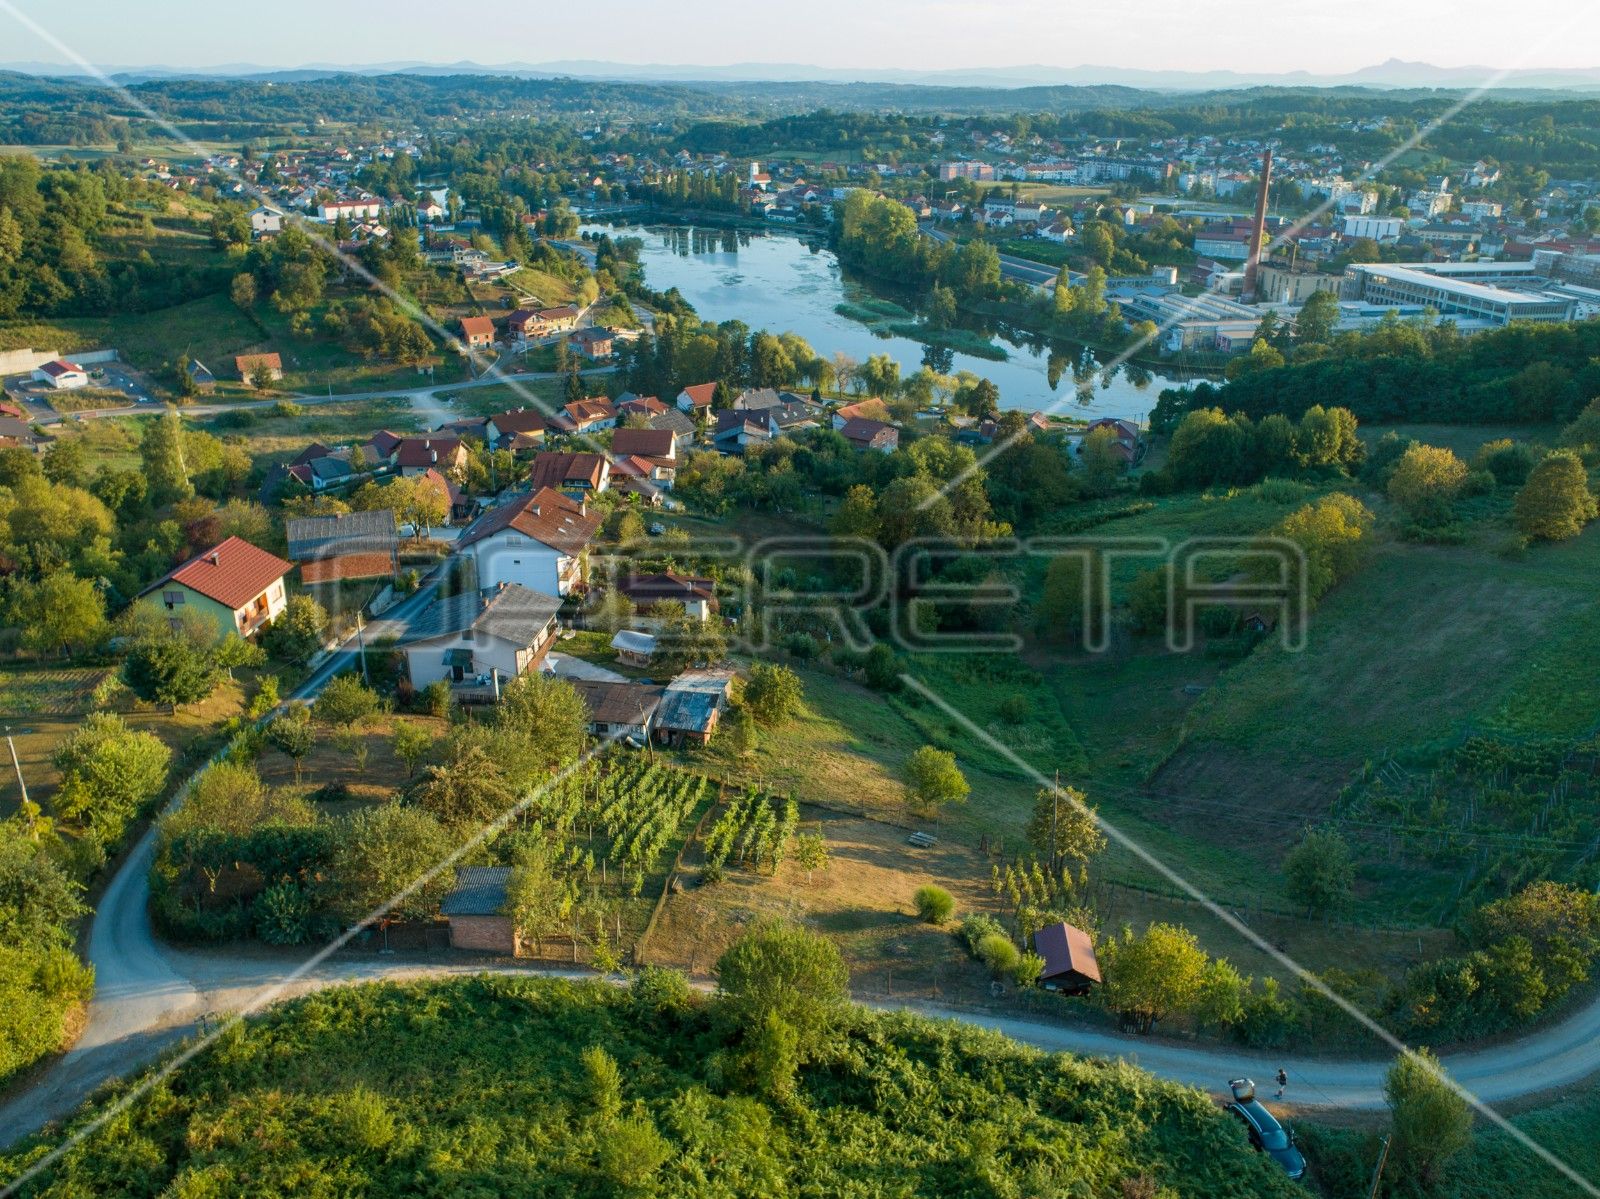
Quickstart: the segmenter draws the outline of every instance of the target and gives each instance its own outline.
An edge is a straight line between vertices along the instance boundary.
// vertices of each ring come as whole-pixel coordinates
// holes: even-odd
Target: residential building
[[[688,386],[682,389],[676,398],[676,405],[680,411],[692,414],[709,412],[713,403],[716,384],[713,382]]]
[[[537,309],[516,309],[507,320],[508,331],[522,338],[529,339],[567,331],[575,327],[580,312],[574,307],[569,305]]]
[[[586,494],[596,494],[606,491],[610,484],[610,464],[605,456],[597,453],[544,451],[536,454],[532,462],[529,481],[532,490],[551,489],[579,499]]]
[[[503,582],[435,600],[413,620],[398,643],[406,657],[411,683],[419,689],[441,679],[477,699],[498,699],[499,688],[538,664],[554,641],[561,602],[557,595],[538,592],[517,583]]]
[[[175,628],[181,625],[185,617],[195,615],[211,620],[216,626],[219,641],[234,633],[248,639],[254,636],[279,616],[287,605],[283,579],[294,565],[234,535],[174,569],[141,592],[136,601],[164,615]]]
[[[860,418],[888,422],[890,415],[887,404],[881,398],[870,397],[856,402],[844,405],[835,410],[832,417],[832,429],[840,432],[851,419]]]
[[[407,437],[399,440],[388,460],[402,476],[409,477],[420,475],[435,469],[442,473],[459,473],[465,470],[468,459],[466,448],[458,437]]]
[[[599,738],[642,746],[653,731],[655,716],[665,694],[665,687],[638,683],[573,679],[569,683],[578,693],[589,712],[588,732]]]
[[[253,235],[258,236],[280,233],[287,215],[283,210],[267,204],[262,204],[251,210],[249,217]]]
[[[848,420],[838,431],[857,451],[871,450],[890,454],[898,449],[899,431],[894,425],[861,417]]]
[[[264,381],[275,382],[283,379],[283,368],[280,354],[276,352],[268,352],[235,356],[234,361],[235,372],[241,380],[252,385],[257,385]]]
[[[611,357],[615,348],[615,335],[609,330],[596,327],[591,327],[577,330],[569,335],[568,341],[572,348],[591,361],[599,361]]]
[[[708,578],[685,576],[670,571],[656,574],[623,576],[614,583],[615,589],[629,600],[642,615],[650,615],[658,603],[669,602],[680,604],[689,618],[703,622],[719,611],[714,581]]]
[[[543,414],[523,407],[495,414],[487,418],[484,428],[485,444],[494,449],[509,449],[514,452],[532,449],[543,442],[548,423]]]
[[[678,435],[669,430],[619,428],[613,433],[611,450],[616,455],[633,455],[675,462],[678,452]]]
[[[587,514],[584,505],[548,487],[516,498],[483,514],[465,529],[457,545],[472,558],[479,587],[491,587],[513,582],[547,595],[566,596],[583,580],[583,556],[601,524],[600,516]]]
[[[1346,215],[1342,225],[1342,236],[1346,239],[1366,238],[1381,242],[1395,241],[1404,230],[1405,224],[1403,218],[1365,215]]]
[[[351,221],[357,221],[376,218],[382,215],[383,203],[376,199],[345,199],[319,204],[317,210],[318,218],[324,221],[335,221],[342,217]]]
[[[470,349],[486,348],[493,345],[496,335],[495,327],[492,319],[485,316],[462,317],[460,321],[462,342]]]
[[[586,398],[566,404],[560,413],[554,416],[553,423],[565,432],[578,433],[590,433],[614,428],[618,420],[617,408],[610,399],[602,396]]]

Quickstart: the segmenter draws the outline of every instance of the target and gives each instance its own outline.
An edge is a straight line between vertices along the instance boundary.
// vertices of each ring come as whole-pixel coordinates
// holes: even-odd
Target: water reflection
[[[819,237],[813,234],[663,225],[585,228],[641,239],[647,280],[656,289],[677,288],[703,318],[718,323],[734,319],[754,328],[795,331],[827,359],[839,353],[858,360],[886,352],[900,363],[903,377],[924,366],[942,375],[965,371],[990,379],[1000,388],[1002,407],[1144,418],[1163,388],[1182,384],[1177,376],[1143,365],[1102,363],[1090,349],[1009,326],[997,320],[961,318],[961,329],[983,336],[1006,353],[1004,360],[995,360],[907,337],[886,326],[910,324],[925,298],[847,272]],[[871,327],[848,315],[866,306],[887,318]]]

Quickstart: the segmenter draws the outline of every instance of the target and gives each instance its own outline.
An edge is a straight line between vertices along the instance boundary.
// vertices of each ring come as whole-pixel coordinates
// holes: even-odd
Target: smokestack
[[[1263,151],[1260,188],[1258,195],[1241,297],[1244,303],[1254,303],[1256,299],[1256,283],[1262,249],[1265,239],[1265,226],[1272,171],[1272,152],[1270,147]]]

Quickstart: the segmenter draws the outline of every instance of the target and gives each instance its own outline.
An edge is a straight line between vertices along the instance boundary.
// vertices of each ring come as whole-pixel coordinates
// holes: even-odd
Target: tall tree
[[[164,505],[193,497],[194,491],[185,460],[184,433],[181,417],[170,407],[164,415],[145,424],[141,439],[140,454],[151,503]]]

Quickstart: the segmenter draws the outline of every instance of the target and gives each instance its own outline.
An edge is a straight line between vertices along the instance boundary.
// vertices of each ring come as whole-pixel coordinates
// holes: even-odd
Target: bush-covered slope
[[[1304,1194],[1248,1149],[1239,1130],[1202,1095],[1131,1069],[1039,1053],[994,1035],[925,1019],[854,1010],[814,1063],[802,1068],[792,1098],[767,1098],[743,1084],[742,1054],[711,1005],[649,1001],[649,986],[630,991],[552,980],[489,976],[429,984],[375,985],[316,993],[231,1032],[62,1158],[22,1192],[31,1195],[339,1195],[559,1196],[649,1194],[669,1196],[844,1195],[909,1196],[1251,1197]],[[47,1151],[48,1139],[0,1161],[0,1178],[10,1178]]]

